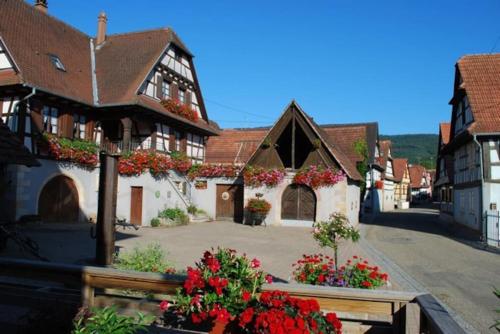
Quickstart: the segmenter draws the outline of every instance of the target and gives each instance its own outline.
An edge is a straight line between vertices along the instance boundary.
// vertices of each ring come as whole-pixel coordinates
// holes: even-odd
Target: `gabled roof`
[[[450,140],[451,130],[451,123],[440,123],[440,131],[441,141],[443,145],[444,145],[448,144]]]
[[[11,132],[9,128],[5,125],[0,118],[0,165],[13,164],[29,166],[29,167],[36,166],[40,166],[40,164],[23,144],[15,133]]]
[[[368,163],[373,163],[374,161],[376,147],[378,136],[378,123],[374,122],[370,123],[338,124],[333,124],[319,125],[326,133],[329,140],[339,146],[343,152],[347,155],[351,162],[355,163],[363,161],[363,157],[355,150],[355,143],[360,140],[364,140],[366,142],[368,150]]]
[[[393,143],[389,140],[382,140],[380,141],[379,142],[379,156],[378,161],[381,166],[385,169],[387,166],[387,161],[392,158],[389,156],[389,152]]]
[[[401,182],[404,176],[405,171],[408,167],[408,160],[405,158],[394,158],[393,161],[393,167],[394,181]]]
[[[457,63],[457,67],[463,81],[459,88],[464,88],[469,100],[474,120],[468,130],[471,133],[476,134],[483,133],[500,132],[500,54],[484,54],[480,55],[468,55],[459,59]]]
[[[93,98],[91,76],[90,45],[88,36],[63,22],[49,15],[43,13],[24,1],[18,0],[0,0],[0,36],[4,41],[11,56],[19,68],[19,81],[55,94],[88,104],[92,104]],[[64,65],[66,72],[57,69],[53,64],[49,55],[56,55]]]
[[[425,171],[425,167],[424,167],[420,165],[411,165],[410,167],[409,165],[410,181],[411,187],[414,189],[421,188],[422,186],[422,178],[424,175]]]

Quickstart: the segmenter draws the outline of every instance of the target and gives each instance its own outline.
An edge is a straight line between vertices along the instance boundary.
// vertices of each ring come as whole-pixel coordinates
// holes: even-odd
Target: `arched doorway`
[[[40,194],[39,200],[38,211],[42,221],[47,222],[61,222],[65,223],[72,222],[77,222],[79,217],[79,198],[77,189],[72,179],[63,175],[58,175],[45,184]]]
[[[304,185],[291,184],[284,191],[282,198],[282,207],[281,218],[287,220],[294,220],[313,221],[315,220],[316,204],[316,197],[312,189]]]

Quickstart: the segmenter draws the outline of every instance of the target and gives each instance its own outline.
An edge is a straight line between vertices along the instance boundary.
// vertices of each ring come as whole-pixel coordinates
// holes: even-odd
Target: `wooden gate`
[[[241,222],[243,217],[243,185],[237,185],[217,184],[216,199],[216,219],[228,219],[232,220],[236,222]]]
[[[130,222],[131,224],[138,225],[142,225],[142,217],[143,195],[143,187],[134,187],[134,185],[131,189]]]
[[[315,221],[316,201],[316,197],[312,189],[303,185],[292,184],[285,189],[282,198],[282,211],[281,215],[282,219]]]
[[[62,223],[77,222],[79,218],[79,198],[77,189],[72,179],[62,174],[51,179],[43,188],[40,194],[38,208],[38,212],[42,221],[47,222],[58,222]]]

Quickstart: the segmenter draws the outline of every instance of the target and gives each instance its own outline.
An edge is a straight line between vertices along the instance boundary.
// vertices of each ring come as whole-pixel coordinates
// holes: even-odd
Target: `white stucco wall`
[[[480,210],[480,186],[476,187],[472,187],[463,189],[458,189],[454,188],[454,217],[455,221],[466,226],[476,230],[480,230],[480,225],[482,217]]]
[[[350,182],[347,186],[347,196],[346,194],[347,211],[346,216],[348,217],[349,221],[353,226],[357,226],[359,224],[360,196],[360,189],[358,185]]]
[[[215,219],[216,215],[216,204],[217,184],[244,184],[240,178],[198,178],[197,181],[207,181],[207,189],[196,189],[193,182],[191,197],[192,203],[200,209],[204,210],[208,216]]]

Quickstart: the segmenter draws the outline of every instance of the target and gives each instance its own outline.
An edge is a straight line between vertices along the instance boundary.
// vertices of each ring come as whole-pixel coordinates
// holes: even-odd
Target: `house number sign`
[[[229,200],[230,196],[228,192],[224,192],[221,194],[221,198],[225,201]]]

